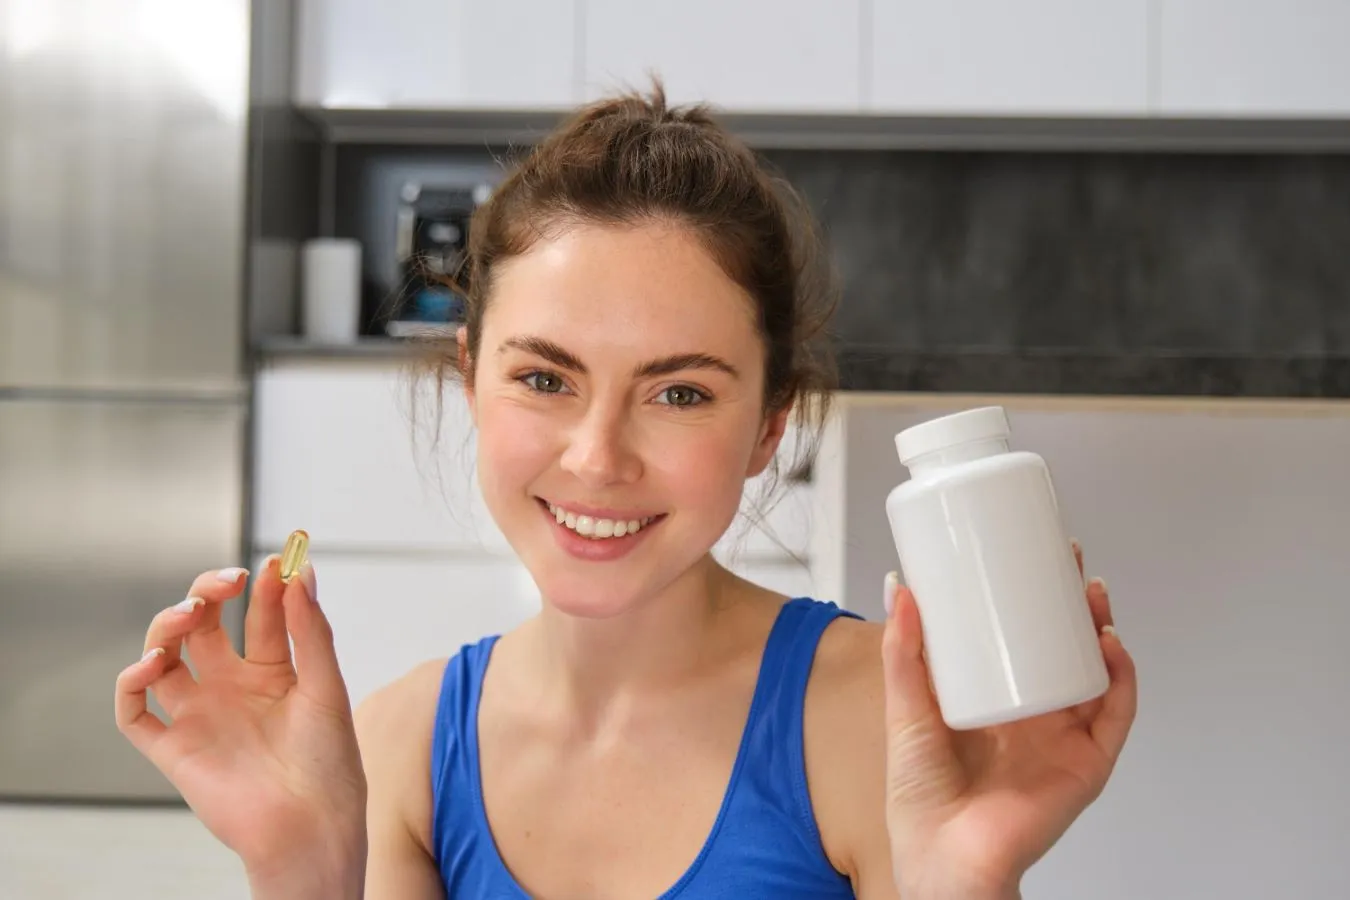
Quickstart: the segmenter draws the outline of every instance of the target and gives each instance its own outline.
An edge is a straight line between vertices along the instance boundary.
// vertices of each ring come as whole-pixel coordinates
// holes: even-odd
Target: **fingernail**
[[[145,653],[141,659],[140,662],[144,663],[158,656],[163,655],[165,651],[163,647],[155,647]]]
[[[245,569],[238,567],[230,567],[219,570],[216,574],[217,580],[228,583],[233,583],[237,581],[239,577],[245,573]]]
[[[298,574],[305,587],[309,600],[313,603],[317,603],[317,589],[316,578],[313,565],[309,561],[305,561],[302,565]]]
[[[202,598],[190,596],[175,605],[174,610],[180,613],[190,613],[206,602]]]
[[[888,618],[893,614],[895,593],[897,589],[899,581],[898,574],[893,571],[886,574],[884,581],[884,597],[883,601],[886,614]]]
[[[1102,593],[1109,593],[1105,579],[1099,576],[1092,578],[1089,583],[1090,586],[1095,584],[1100,589]]]

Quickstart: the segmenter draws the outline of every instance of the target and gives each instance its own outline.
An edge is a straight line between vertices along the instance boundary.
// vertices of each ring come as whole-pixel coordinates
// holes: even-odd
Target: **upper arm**
[[[368,787],[367,816],[368,849],[365,897],[369,900],[440,900],[446,895],[432,854],[430,830],[432,801],[430,789],[431,739],[438,690],[445,660],[420,665],[404,677],[371,695],[355,711],[356,728]]]
[[[809,793],[825,851],[834,867],[850,877],[859,900],[897,900],[891,861],[885,811],[886,742],[884,711],[884,684],[881,663],[881,626],[849,619],[839,619],[830,625],[820,641],[807,692],[804,720],[804,747]]]

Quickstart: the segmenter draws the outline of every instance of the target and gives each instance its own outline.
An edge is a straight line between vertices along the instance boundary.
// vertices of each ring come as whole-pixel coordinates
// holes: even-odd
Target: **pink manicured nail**
[[[175,605],[174,610],[180,613],[189,613],[205,603],[204,599],[190,596]]]

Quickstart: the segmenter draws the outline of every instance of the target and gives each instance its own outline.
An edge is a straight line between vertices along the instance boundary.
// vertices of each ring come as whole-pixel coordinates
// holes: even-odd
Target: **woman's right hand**
[[[244,656],[240,657],[220,622],[223,603],[241,592],[247,572],[236,568],[204,573],[193,581],[187,600],[158,614],[150,624],[143,659],[124,670],[117,679],[115,705],[118,730],[170,780],[206,828],[241,857],[257,895],[359,897],[366,852],[365,812],[366,786],[348,694],[338,665],[330,625],[315,601],[315,576],[309,562],[288,585],[281,583],[276,556],[269,558],[254,585],[245,620]],[[171,721],[168,725],[147,709],[147,690],[152,691]],[[181,657],[185,646],[197,673],[195,679]]]

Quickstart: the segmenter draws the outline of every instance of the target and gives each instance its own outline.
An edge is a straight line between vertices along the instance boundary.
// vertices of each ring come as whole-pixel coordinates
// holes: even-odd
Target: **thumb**
[[[317,602],[317,582],[312,564],[306,560],[296,577],[286,586],[283,599],[286,626],[293,643],[297,680],[300,691],[317,703],[329,709],[350,713],[350,699],[339,667],[331,625]]]
[[[931,807],[948,802],[960,794],[963,787],[961,769],[955,754],[950,730],[942,719],[939,705],[932,689],[924,655],[920,613],[912,591],[898,585],[898,576],[894,572],[887,574],[885,585],[888,615],[882,642],[887,743],[887,788],[891,814],[898,813],[897,805]]]

